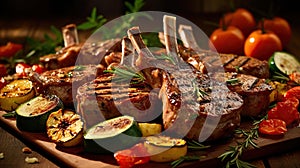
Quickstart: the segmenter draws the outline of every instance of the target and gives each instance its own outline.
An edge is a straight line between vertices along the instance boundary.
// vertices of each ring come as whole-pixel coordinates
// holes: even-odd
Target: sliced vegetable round
[[[99,123],[88,129],[84,135],[84,148],[86,152],[97,153],[111,153],[128,148],[140,141],[142,134],[136,122],[133,117],[129,116],[121,116],[119,117],[113,118]]]
[[[73,111],[69,110],[67,110],[59,109],[59,110],[50,114],[46,123],[47,134],[50,139],[57,144],[64,147],[71,147],[76,146],[83,143],[83,122],[81,119],[80,115]]]
[[[300,64],[298,60],[293,55],[286,52],[275,52],[271,58],[269,60],[269,65],[272,72],[277,72],[287,75],[293,74],[291,73],[295,72],[300,72]]]
[[[3,87],[0,91],[0,109],[7,111],[12,111],[16,109],[19,105],[29,100],[35,96],[35,92],[33,87],[33,83],[30,80],[26,79],[17,79],[19,80],[14,80]]]
[[[20,105],[16,110],[16,124],[18,128],[19,129],[24,131],[35,132],[41,132],[46,131],[46,122],[50,113],[51,113],[58,110],[59,109],[63,108],[63,104],[62,102],[57,96],[53,95],[48,96],[42,95],[40,95]]]
[[[183,156],[185,156],[187,152],[187,145],[185,140],[176,138],[172,138],[167,136],[149,136],[145,138],[145,140],[144,144],[147,149],[148,153],[151,155],[150,158],[151,161],[160,162],[168,162],[176,160]]]

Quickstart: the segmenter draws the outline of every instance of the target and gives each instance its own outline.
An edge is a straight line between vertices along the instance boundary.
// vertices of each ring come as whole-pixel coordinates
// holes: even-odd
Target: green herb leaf
[[[255,166],[247,162],[240,160],[240,157],[243,153],[250,145],[255,148],[259,148],[259,146],[253,141],[256,140],[258,137],[258,133],[259,123],[266,117],[264,117],[258,121],[253,121],[253,127],[248,130],[248,131],[240,129],[236,129],[235,132],[237,134],[242,134],[244,138],[244,140],[240,142],[239,143],[238,141],[236,146],[230,146],[228,150],[224,153],[219,156],[218,158],[220,158],[222,162],[226,160],[226,167],[231,167],[231,166],[243,168],[251,168],[255,167]]]
[[[104,70],[105,73],[114,73],[116,76],[115,80],[120,82],[121,81],[125,81],[133,79],[133,82],[131,83],[138,83],[142,82],[146,80],[142,73],[138,72],[137,72],[133,69],[131,67],[123,66],[122,68],[114,67],[113,66],[111,70]]]
[[[2,115],[4,118],[15,118],[16,116],[16,112],[14,111],[10,112],[7,113]]]
[[[199,150],[201,150],[205,149],[210,148],[210,146],[204,145],[194,140],[188,140],[187,142],[188,146],[188,149]]]

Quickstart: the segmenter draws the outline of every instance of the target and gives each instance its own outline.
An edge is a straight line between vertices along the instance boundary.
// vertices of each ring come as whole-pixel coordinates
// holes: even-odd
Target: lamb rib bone
[[[64,26],[62,29],[63,38],[64,42],[64,46],[67,47],[75,44],[79,44],[77,29],[75,24],[71,24]]]

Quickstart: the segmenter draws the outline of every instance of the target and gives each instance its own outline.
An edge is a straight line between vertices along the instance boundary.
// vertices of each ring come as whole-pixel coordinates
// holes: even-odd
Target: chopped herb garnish
[[[197,84],[197,82],[195,78],[193,81],[192,79],[193,90],[194,88],[193,92],[197,97],[198,98],[205,98],[203,97],[208,96],[208,93],[207,93],[200,88],[199,87]]]
[[[116,76],[116,81],[126,81],[130,80],[134,78],[135,80],[135,81],[131,83],[139,83],[145,81],[145,78],[143,74],[139,72],[136,72],[133,68],[125,66],[121,68],[114,67],[113,66],[111,70],[104,70],[105,73],[114,73]]]

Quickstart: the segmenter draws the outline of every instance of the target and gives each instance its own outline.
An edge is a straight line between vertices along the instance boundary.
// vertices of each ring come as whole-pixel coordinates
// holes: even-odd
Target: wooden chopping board
[[[21,137],[25,139],[24,140],[40,149],[42,151],[52,156],[65,166],[70,167],[82,167],[86,168],[93,167],[109,168],[118,167],[117,163],[113,157],[113,155],[97,155],[85,153],[83,151],[83,147],[60,148],[56,146],[56,144],[50,141],[45,133],[33,133],[21,131],[16,127],[16,123],[15,119],[7,119],[1,116],[7,112],[0,111],[0,124],[7,128],[8,128]],[[266,138],[260,137],[255,141],[260,148],[255,148],[245,151],[242,160],[248,160],[257,159],[263,157],[273,154],[287,151],[293,149],[299,145],[300,141],[300,127],[290,128],[283,138],[273,139]],[[231,138],[210,144],[212,147],[204,151],[194,151],[188,152],[188,155],[204,156],[199,161],[187,162],[178,167],[203,166],[207,167],[211,166],[214,167],[218,167],[222,165],[221,161],[217,157],[223,153],[227,150],[229,146],[235,146],[236,142],[234,138]],[[169,163],[157,163],[151,162],[142,166],[146,168],[160,167],[164,168],[171,167]]]

